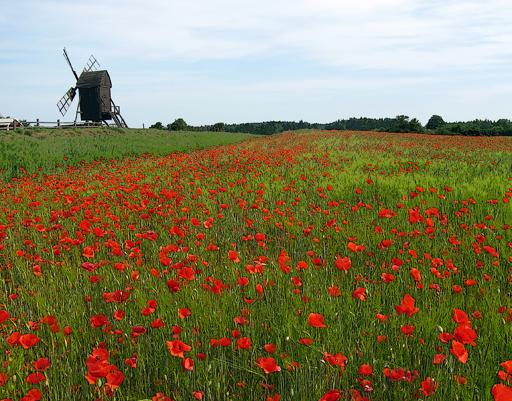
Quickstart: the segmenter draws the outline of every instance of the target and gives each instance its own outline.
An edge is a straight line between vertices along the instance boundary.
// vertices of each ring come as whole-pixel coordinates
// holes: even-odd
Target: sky
[[[76,70],[80,72],[91,53],[108,72],[113,82],[112,96],[130,126],[138,127],[160,121],[166,124],[181,116],[191,125],[274,120],[303,120],[311,122],[328,122],[353,116],[388,117],[404,114],[426,122],[432,114],[439,114],[447,121],[512,118],[512,0],[129,0],[0,0],[0,113],[22,119],[56,121],[60,116],[55,104],[75,81],[62,55],[62,48],[66,47]],[[77,100],[63,120],[73,121]]]

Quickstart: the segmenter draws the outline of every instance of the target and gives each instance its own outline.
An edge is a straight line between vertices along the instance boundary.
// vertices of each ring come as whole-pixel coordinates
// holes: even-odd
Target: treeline
[[[452,122],[441,125],[436,131],[435,133],[451,135],[449,134],[468,136],[512,136],[512,121],[505,119],[501,119],[496,121],[486,120],[476,120],[468,122]]]
[[[436,134],[478,136],[512,136],[512,121],[504,118],[496,121],[486,120],[477,120],[466,122],[445,122],[440,115],[433,115],[424,127],[419,120],[404,115],[400,115],[393,118],[368,118],[364,117],[358,118],[341,119],[333,122],[324,124],[301,121],[274,121],[251,123],[227,124],[220,122],[212,125],[190,126],[181,118],[177,119],[172,123],[165,126],[159,121],[150,128],[165,129],[173,131],[202,131],[235,132],[262,135],[269,135],[281,132],[305,129],[336,130],[393,132],[418,132]]]

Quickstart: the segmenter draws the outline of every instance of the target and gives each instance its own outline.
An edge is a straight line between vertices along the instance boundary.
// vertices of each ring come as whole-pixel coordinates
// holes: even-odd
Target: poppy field
[[[70,164],[50,174],[43,171],[0,183],[0,400],[153,400],[327,401],[350,400],[481,400],[510,401],[512,395],[512,138],[465,137],[349,132],[307,132],[282,134],[189,152]]]
[[[213,146],[225,145],[242,141],[251,135],[239,133],[173,132],[155,129],[127,129],[108,127],[84,128],[71,128],[53,129],[32,127],[18,129],[14,131],[0,131],[0,180],[7,181],[24,175],[37,173],[42,174],[64,173],[67,165],[93,161],[126,158],[147,153],[154,155],[166,155],[175,151],[191,151]]]

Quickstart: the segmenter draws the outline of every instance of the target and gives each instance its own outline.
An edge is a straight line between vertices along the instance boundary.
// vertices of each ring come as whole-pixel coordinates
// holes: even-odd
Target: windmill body
[[[76,79],[76,85],[70,88],[60,100],[57,105],[63,117],[70,107],[78,91],[79,95],[79,99],[77,111],[77,118],[80,114],[80,120],[84,122],[101,123],[108,125],[107,121],[113,120],[117,126],[127,128],[127,125],[120,113],[120,108],[116,106],[111,96],[112,83],[107,70],[95,70],[100,65],[93,56],[90,57],[82,73],[78,76],[72,65],[67,53],[66,49],[64,49],[64,56]]]
[[[109,74],[106,70],[98,71],[82,72],[77,82],[76,86],[79,92],[80,116],[82,121],[88,121],[99,122],[107,120],[112,120],[111,109],[111,88],[112,86]]]

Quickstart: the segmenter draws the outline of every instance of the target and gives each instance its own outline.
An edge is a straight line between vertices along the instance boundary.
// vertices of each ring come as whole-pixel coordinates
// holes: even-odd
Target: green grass
[[[174,132],[150,129],[126,129],[102,127],[102,128],[61,129],[25,128],[9,132],[0,130],[0,180],[8,181],[13,178],[42,171],[47,174],[55,173],[63,170],[66,165],[74,165],[80,162],[89,162],[102,159],[117,159],[135,156],[142,154],[165,155],[174,152],[192,151],[209,147],[231,144],[250,138],[249,134],[208,132]]]

